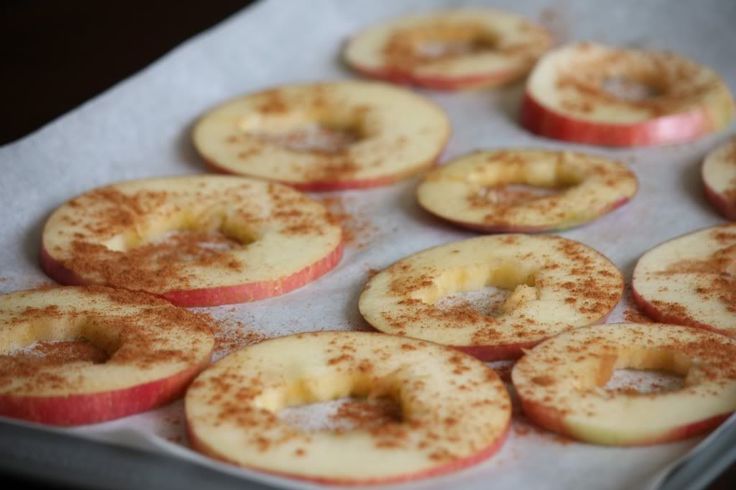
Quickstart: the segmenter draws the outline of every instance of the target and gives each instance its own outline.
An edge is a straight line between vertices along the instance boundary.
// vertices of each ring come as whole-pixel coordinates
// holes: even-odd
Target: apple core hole
[[[287,407],[279,411],[278,416],[281,421],[307,432],[320,431],[345,432],[357,430],[374,430],[389,425],[402,424],[403,418],[401,406],[391,397],[343,397],[337,399]]]
[[[601,87],[605,92],[612,96],[621,100],[637,102],[661,96],[663,92],[661,88],[653,83],[624,76],[610,76],[603,79]]]
[[[487,268],[482,267],[448,270],[434,281],[434,288],[426,292],[425,301],[433,303],[435,307],[447,311],[473,311],[482,315],[494,317],[502,315],[518,307],[525,302],[536,299],[537,295],[534,272],[520,264],[511,261],[494,265]]]
[[[649,370],[639,369],[623,368],[614,370],[603,388],[609,392],[632,394],[645,394],[675,391],[684,387],[684,376],[667,370]]]
[[[664,392],[677,390],[683,387],[691,365],[691,360],[679,352],[653,349],[628,349],[616,355],[605,355],[600,358],[600,363],[597,384],[608,391],[627,394]]]
[[[362,126],[359,122],[313,122],[282,130],[250,133],[262,142],[276,145],[291,151],[298,152],[322,154],[336,154],[345,153],[351,146],[366,138]]]
[[[405,66],[420,63],[444,60],[460,56],[485,53],[497,50],[499,42],[497,34],[480,24],[469,22],[455,22],[451,23],[439,23],[398,30],[393,34],[386,45],[384,52],[390,64],[396,66]]]
[[[108,361],[112,354],[88,339],[82,338],[68,340],[38,341],[0,355],[0,370],[8,372],[19,369],[45,368],[77,363],[103,364]]]
[[[505,184],[496,186],[485,186],[481,188],[475,193],[470,196],[469,199],[471,205],[513,205],[528,202],[559,195],[573,185],[550,187],[534,186],[526,184]]]

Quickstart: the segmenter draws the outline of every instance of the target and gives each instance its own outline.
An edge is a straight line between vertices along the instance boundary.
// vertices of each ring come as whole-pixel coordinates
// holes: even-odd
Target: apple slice
[[[89,287],[65,287],[17,292],[0,296],[0,415],[48,424],[65,426],[101,422],[148,410],[167,403],[181,395],[189,383],[209,361],[214,342],[212,331],[213,324],[209,317],[178,308],[161,299],[142,293],[93,286]]]
[[[704,184],[706,197],[719,212],[729,220],[736,221],[736,137],[708,154],[702,166],[702,176]]]
[[[633,298],[646,315],[659,322],[679,324],[709,329],[731,336],[736,336],[736,223],[704,229],[670,240],[651,249],[640,258],[634,270],[632,282]]]
[[[522,125],[536,134],[560,140],[607,146],[644,146],[686,142],[725,128],[733,118],[734,102],[727,86],[715,72],[690,60],[671,53],[616,48],[590,43],[579,43],[566,46],[549,53],[537,64],[528,81],[521,116]]]
[[[430,172],[418,187],[417,195],[420,205],[431,213],[461,226],[486,232],[537,232],[565,229],[588,222],[626,203],[637,191],[637,178],[624,164],[601,157],[579,153],[535,150],[498,150],[476,152],[459,158]]]
[[[428,249],[401,260],[369,279],[360,297],[359,310],[367,322],[382,332],[416,338],[456,347],[483,360],[518,358],[523,350],[548,337],[569,329],[602,321],[620,300],[623,292],[623,278],[618,269],[604,256],[581,243],[555,236],[500,235],[474,238]],[[499,287],[506,297],[489,311],[481,312],[466,301],[444,306],[442,299],[457,292],[478,290],[488,286]]]
[[[196,125],[193,135],[195,146],[208,164],[218,170],[281,182],[303,190],[321,191],[386,185],[416,173],[434,164],[449,138],[450,124],[443,110],[429,100],[409,91],[384,84],[353,81],[285,86],[248,95],[229,101],[205,115]]]
[[[416,85],[434,89],[449,90],[496,86],[511,82],[526,75],[536,61],[550,46],[551,38],[545,29],[515,14],[487,8],[452,10],[400,18],[366,29],[348,42],[344,51],[344,58],[347,64],[364,75],[397,83]]]
[[[323,205],[286,186],[238,177],[208,175],[128,181],[92,190],[62,205],[48,219],[43,232],[42,265],[48,275],[62,284],[103,284],[158,294],[180,306],[208,306],[256,300],[282,294],[314,280],[336,266],[342,255],[342,233],[340,227],[332,223]]]
[[[512,372],[512,379],[526,415],[536,423],[548,429],[586,442],[609,445],[647,445],[682,439],[704,432],[716,426],[736,408],[736,341],[714,333],[686,327],[656,324],[608,324],[565,332],[536,346],[517,362]],[[635,390],[611,390],[604,388],[615,370],[625,368],[644,370],[664,370],[684,377],[684,386],[679,389],[657,392],[641,393]]]
[[[185,398],[186,419],[190,441],[195,449],[215,458],[246,467],[291,477],[333,484],[370,484],[404,481],[446,473],[478,462],[490,456],[502,445],[510,422],[511,406],[507,391],[494,371],[475,359],[453,350],[426,342],[366,332],[314,332],[268,340],[230,355],[202,373],[192,384]],[[291,424],[278,415],[284,408],[349,397],[373,399],[387,396],[400,406],[401,420],[385,420],[366,428],[309,430]]]

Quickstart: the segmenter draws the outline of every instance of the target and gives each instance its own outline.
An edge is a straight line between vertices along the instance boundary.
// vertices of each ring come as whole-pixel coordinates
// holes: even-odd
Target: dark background
[[[208,1],[142,0],[112,1],[73,0],[0,0],[0,91],[2,114],[0,121],[0,145],[20,138],[143,68],[188,38],[204,30],[250,4],[249,0],[212,0]],[[736,464],[711,486],[710,490],[733,490],[736,486]],[[24,482],[0,474],[0,480],[14,488]]]

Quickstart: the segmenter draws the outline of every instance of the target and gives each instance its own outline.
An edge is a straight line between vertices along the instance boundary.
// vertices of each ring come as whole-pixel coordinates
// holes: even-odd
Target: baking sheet
[[[20,141],[0,149],[0,194],[3,228],[0,238],[0,291],[23,289],[49,282],[37,266],[41,227],[48,213],[65,200],[92,187],[130,178],[200,173],[205,170],[190,144],[189,133],[193,121],[209,107],[238,94],[282,83],[339,79],[353,76],[337,61],[341,41],[362,27],[397,14],[481,3],[513,10],[545,24],[562,40],[588,40],[673,50],[716,68],[731,87],[736,87],[736,29],[736,2],[725,0],[690,2],[628,0],[615,2],[516,0],[512,2],[422,1],[264,0],[187,42],[140,73]],[[728,136],[729,131],[691,144],[652,149],[612,150],[565,144],[532,136],[518,126],[517,115],[523,84],[495,90],[454,93],[422,92],[447,109],[455,129],[444,159],[476,149],[505,147],[572,148],[612,156],[630,164],[640,180],[639,194],[630,204],[593,223],[560,234],[584,242],[609,256],[630,277],[637,257],[663,240],[722,221],[703,199],[698,167],[705,153]],[[475,234],[456,230],[421,211],[414,201],[415,179],[385,188],[320,195],[345,208],[347,226],[355,235],[338,269],[314,283],[287,295],[255,303],[206,309],[226,324],[232,345],[253,338],[312,330],[362,328],[364,324],[357,311],[357,297],[369,274],[411,253]],[[607,448],[570,442],[517,421],[507,444],[495,457],[470,469],[437,478],[399,485],[406,489],[463,488],[637,488],[662,467],[692,447],[697,440],[646,448]],[[315,486],[218,464],[185,448],[181,401],[161,409],[116,421],[70,430],[83,436],[171,453],[228,471],[291,488],[306,488]],[[624,302],[611,316],[610,321],[622,320],[628,307]]]

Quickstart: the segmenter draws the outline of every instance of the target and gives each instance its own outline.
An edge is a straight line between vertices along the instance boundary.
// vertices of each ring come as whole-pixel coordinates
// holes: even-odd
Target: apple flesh
[[[367,332],[314,332],[268,340],[230,355],[202,373],[186,394],[185,407],[188,430],[193,447],[209,456],[248,468],[321,483],[354,485],[401,482],[446,473],[481,461],[496,451],[505,439],[511,417],[511,404],[505,387],[493,370],[471,357],[451,349],[426,342]],[[288,407],[348,397],[390,397],[401,406],[402,417],[368,429],[358,427],[348,430],[304,430],[279,418],[279,411]]]
[[[637,176],[623,164],[601,157],[579,153],[531,150],[499,150],[476,152],[459,158],[428,173],[418,188],[417,197],[421,206],[430,212],[457,225],[485,232],[538,232],[567,229],[593,220],[623,205],[633,197],[637,189]],[[529,186],[518,190],[514,190],[514,185]]]
[[[660,322],[692,326],[716,331],[731,336],[736,335],[736,224],[729,224],[700,230],[665,242],[648,251],[639,260],[633,272],[632,291],[634,300],[646,315]]]
[[[537,236],[516,234],[479,237],[432,248],[402,259],[371,278],[360,296],[359,309],[366,321],[381,332],[426,340],[458,348],[483,360],[492,360],[516,358],[526,349],[548,337],[566,330],[602,321],[620,300],[623,290],[623,279],[619,270],[604,256],[581,243],[555,236]],[[493,285],[509,294],[492,312],[481,313],[467,303],[442,307],[441,299],[457,292],[478,290]]]
[[[0,296],[0,350],[4,370],[0,375],[0,415],[46,424],[64,426],[95,423],[118,418],[154,408],[181,396],[191,380],[208,364],[214,344],[211,319],[180,309],[163,300],[144,294],[99,287],[64,287],[12,293]],[[109,357],[104,363],[97,363],[82,359],[63,359],[59,362],[47,363],[20,354],[38,342],[52,343],[85,339],[106,352]]]
[[[686,327],[657,324],[608,324],[569,331],[548,340],[531,349],[513,368],[512,381],[520,398],[524,412],[535,423],[550,430],[583,441],[597,444],[630,446],[656,444],[682,439],[705,432],[715,427],[736,409],[736,367],[732,361],[736,353],[736,341],[714,333]],[[676,390],[646,393],[609,390],[604,388],[615,369],[668,370],[684,377],[684,387]]]
[[[590,43],[579,43],[565,46],[547,54],[537,65],[528,80],[521,112],[521,124],[532,132],[546,137],[573,142],[605,146],[647,146],[687,142],[727,127],[733,117],[733,98],[728,88],[716,73],[705,67],[675,54],[621,49]],[[607,88],[611,81],[629,88],[615,91]],[[667,70],[658,70],[662,66],[666,66]]]
[[[223,172],[240,174],[283,183],[302,190],[319,191],[374,187],[392,183],[415,174],[433,165],[441,153],[450,135],[450,124],[443,110],[427,98],[387,84],[355,81],[284,86],[250,94],[230,101],[214,109],[200,119],[193,132],[194,145],[209,166]]]
[[[517,15],[497,10],[476,8],[452,10],[429,14],[399,18],[364,30],[347,42],[343,55],[347,64],[363,75],[396,83],[441,90],[455,90],[497,86],[511,82],[526,75],[538,58],[547,50],[551,43],[550,35],[541,27]]]
[[[149,292],[182,306],[208,306],[256,300],[282,294],[309,283],[334,268],[341,258],[343,247],[342,232],[339,226],[332,223],[323,205],[286,186],[238,177],[210,175],[128,181],[93,190],[66,203],[52,214],[44,228],[41,261],[44,272],[62,284],[102,284]]]
[[[706,196],[711,203],[723,216],[732,221],[736,221],[736,139],[733,139],[711,152],[706,158],[702,167],[702,176]]]

